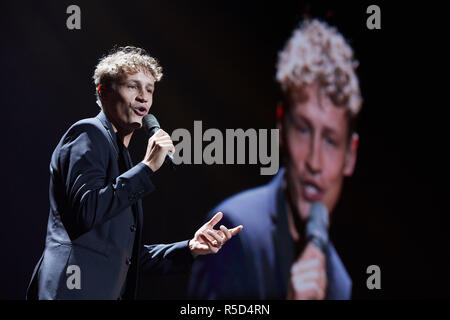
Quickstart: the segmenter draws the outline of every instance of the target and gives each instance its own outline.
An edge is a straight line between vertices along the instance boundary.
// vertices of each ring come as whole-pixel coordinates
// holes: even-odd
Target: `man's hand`
[[[164,162],[166,156],[169,151],[175,154],[175,148],[172,141],[170,137],[166,132],[161,129],[159,129],[153,136],[149,138],[148,143],[146,154],[142,162],[151,168],[152,171],[155,172],[161,167]]]
[[[325,256],[321,250],[316,247],[313,243],[308,243],[300,258],[291,266],[291,275],[287,297],[290,300],[321,300],[325,299],[326,295],[327,280],[326,273],[326,261]]]
[[[225,243],[227,241],[237,234],[242,230],[243,226],[241,225],[231,229],[227,229],[225,226],[221,225],[219,231],[212,228],[221,220],[223,215],[222,212],[217,212],[211,220],[203,225],[195,234],[193,239],[189,241],[189,247],[193,256],[204,255],[212,253],[217,253],[219,250]]]

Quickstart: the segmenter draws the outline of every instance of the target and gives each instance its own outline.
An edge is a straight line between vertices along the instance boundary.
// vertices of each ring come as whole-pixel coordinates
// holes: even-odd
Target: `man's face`
[[[348,121],[345,108],[337,108],[320,86],[314,84],[308,86],[290,98],[290,107],[286,105],[287,119],[282,130],[283,139],[282,143],[287,152],[287,171],[288,191],[296,210],[305,221],[309,216],[309,211],[312,203],[316,201],[323,202],[331,213],[339,198],[344,176],[350,176],[353,172],[356,159],[356,153],[358,138],[356,133],[349,142],[348,138]]]
[[[140,71],[133,74],[124,74],[114,81],[110,89],[107,89],[102,96],[102,101],[103,109],[108,118],[112,123],[115,129],[124,133],[128,133],[142,126],[142,119],[150,110],[152,103],[155,81],[152,75]]]

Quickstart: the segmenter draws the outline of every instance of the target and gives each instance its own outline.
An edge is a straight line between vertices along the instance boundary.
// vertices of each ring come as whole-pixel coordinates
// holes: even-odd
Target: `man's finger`
[[[220,248],[218,248],[211,243],[211,242],[207,240],[205,236],[204,239],[204,240],[206,239],[205,244],[206,242],[206,246],[207,246],[209,251],[213,253],[217,253],[219,249]]]
[[[207,232],[203,231],[200,235],[205,242],[211,244],[212,246],[216,246],[217,244],[216,245],[216,240],[214,238],[207,234]]]
[[[168,144],[160,144],[160,148],[164,150],[167,150],[168,152],[173,150],[174,148],[172,144],[166,143]]]
[[[223,245],[224,239],[221,237],[220,237],[218,233],[214,230],[209,229],[208,231],[207,229],[207,233],[211,236],[215,238],[217,242],[217,246],[220,247]]]
[[[320,273],[319,280],[319,284],[322,289],[323,287],[326,291],[327,285],[327,280],[326,273],[327,272],[323,271],[321,272]]]
[[[305,291],[301,294],[304,298],[301,300],[323,300],[325,296],[323,290],[317,287],[314,287],[310,289]]]
[[[226,236],[222,230],[217,230],[217,232],[222,239],[224,239],[228,240],[226,237]]]
[[[227,241],[228,240],[232,237],[232,236],[229,230],[223,225],[222,226],[221,224],[220,229],[223,233]]]
[[[222,212],[217,212],[213,217],[207,224],[208,226],[212,228],[221,220],[223,216]]]
[[[168,138],[169,139],[155,139],[155,142],[160,145],[173,144],[172,140]]]
[[[162,129],[158,129],[151,138],[155,138],[161,136],[165,133]]]
[[[320,288],[318,284],[314,282],[310,282],[294,281],[294,287],[298,293],[306,299],[314,300],[323,299],[324,293],[323,295],[323,290]]]
[[[320,275],[319,272],[315,270],[313,270],[309,271],[303,272],[294,276],[297,279],[301,281],[307,281],[314,280],[312,281],[317,281],[321,280],[319,278]]]
[[[234,228],[230,229],[229,230],[232,236],[234,236],[238,234],[243,228],[243,226],[241,225],[238,226]]]
[[[317,258],[312,258],[314,259],[308,259],[308,260],[295,263],[292,267],[291,270],[292,273],[296,273],[301,272],[307,269],[314,268],[319,266],[320,262]]]
[[[209,250],[209,246],[206,244],[198,244],[196,249],[207,251],[205,250]]]
[[[161,136],[163,137],[158,137],[153,140],[155,140],[159,142],[172,142],[172,138],[171,140],[169,136],[165,137],[167,136]]]

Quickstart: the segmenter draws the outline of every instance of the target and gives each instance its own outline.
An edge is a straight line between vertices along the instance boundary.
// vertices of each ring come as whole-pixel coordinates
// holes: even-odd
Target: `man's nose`
[[[146,103],[148,101],[148,97],[146,96],[144,92],[140,91],[138,95],[136,96],[136,100],[142,103]]]
[[[309,152],[306,161],[307,168],[310,173],[313,174],[318,174],[321,172],[322,168],[322,152],[320,144],[320,142],[317,138],[313,137],[311,142],[310,145]]]

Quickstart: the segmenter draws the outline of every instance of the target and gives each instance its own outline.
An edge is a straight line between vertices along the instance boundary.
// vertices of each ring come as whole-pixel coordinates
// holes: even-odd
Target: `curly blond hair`
[[[140,71],[149,72],[154,78],[156,82],[161,80],[163,74],[162,69],[157,60],[149,55],[146,50],[138,47],[130,46],[122,47],[115,48],[107,55],[101,58],[95,69],[93,77],[96,88],[100,85],[105,86],[109,86],[112,80],[116,79],[124,74],[132,74]],[[101,102],[96,91],[97,103],[101,108]]]
[[[347,108],[352,116],[356,116],[360,109],[362,104],[358,78],[356,74],[358,63],[353,57],[353,51],[336,28],[331,27],[324,22],[315,19],[305,21],[295,30],[284,48],[278,56],[276,79],[285,93],[291,90],[296,90],[317,81],[336,105]]]

